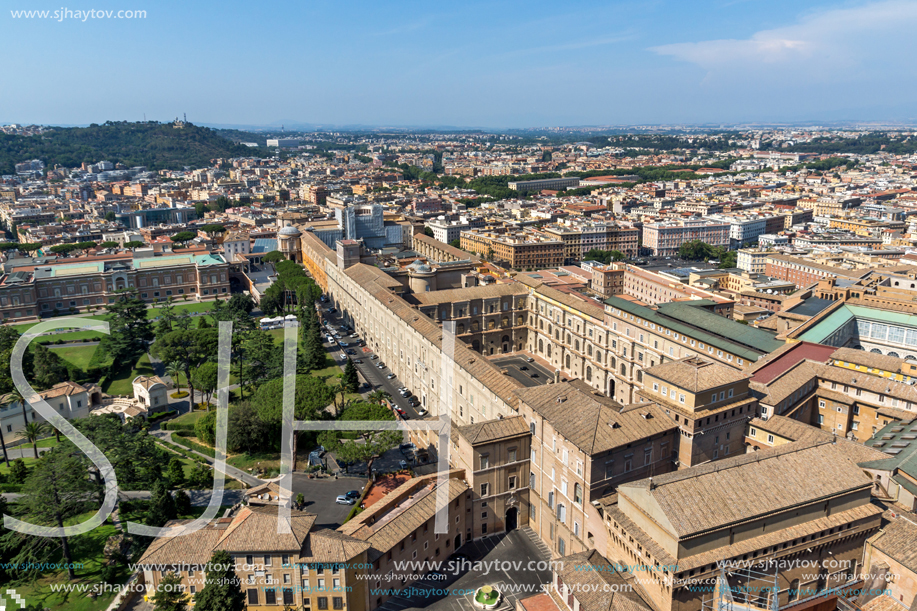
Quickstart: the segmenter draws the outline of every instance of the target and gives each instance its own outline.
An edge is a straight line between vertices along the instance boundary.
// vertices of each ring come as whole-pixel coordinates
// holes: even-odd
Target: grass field
[[[55,347],[53,346],[49,348],[62,359],[68,363],[73,365],[83,371],[87,371],[92,357],[98,346],[69,346]]]
[[[193,424],[207,413],[206,411],[196,411],[194,412],[189,412],[181,415],[169,421],[170,423],[183,424]]]
[[[124,375],[120,375],[116,378],[111,380],[107,380],[102,390],[111,395],[133,395],[132,381],[139,375],[150,376],[155,374],[151,365],[149,355],[144,353],[131,370]]]
[[[15,449],[25,449],[27,456],[22,459],[26,465],[27,468],[31,468],[35,462],[34,458],[30,457],[32,450],[31,443],[26,446],[20,446]],[[0,474],[8,475],[10,471],[1,457],[0,458]],[[12,463],[12,459],[10,462]]]

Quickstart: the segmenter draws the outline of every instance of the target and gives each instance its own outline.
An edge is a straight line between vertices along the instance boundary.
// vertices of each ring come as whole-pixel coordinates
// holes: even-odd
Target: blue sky
[[[778,0],[639,0],[619,2],[564,1],[360,2],[313,0],[250,2],[147,0],[7,0],[0,16],[0,53],[7,60],[0,86],[0,122],[75,124],[113,120],[170,119],[185,112],[191,122],[260,125],[276,123],[355,124],[395,126],[445,125],[493,128],[568,125],[715,123],[839,120],[917,120],[917,1],[825,3]],[[146,19],[53,20],[12,18],[11,10],[62,9],[146,10]]]

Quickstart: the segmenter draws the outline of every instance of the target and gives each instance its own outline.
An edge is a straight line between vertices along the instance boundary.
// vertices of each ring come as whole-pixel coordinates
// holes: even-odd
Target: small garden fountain
[[[474,604],[478,607],[484,609],[494,609],[499,605],[502,595],[494,586],[485,585],[477,589],[474,596]]]

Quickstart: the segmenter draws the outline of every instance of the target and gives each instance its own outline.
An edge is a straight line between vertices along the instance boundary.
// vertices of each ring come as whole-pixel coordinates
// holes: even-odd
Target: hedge
[[[165,422],[161,424],[161,429],[165,430],[178,431],[185,431],[194,432],[194,423],[182,422]]]
[[[148,422],[155,422],[159,420],[172,418],[178,415],[178,412],[173,410],[174,411],[160,412],[156,413],[148,417]]]
[[[172,441],[189,449],[214,458],[215,456],[215,450],[186,438],[193,435],[190,431],[180,430],[171,434]]]
[[[22,485],[20,484],[4,483],[0,483],[0,493],[17,493],[21,491]]]

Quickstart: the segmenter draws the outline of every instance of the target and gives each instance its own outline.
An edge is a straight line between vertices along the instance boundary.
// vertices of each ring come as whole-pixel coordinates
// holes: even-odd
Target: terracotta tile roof
[[[432,483],[418,491],[410,500],[406,500],[397,508],[391,511],[372,524],[366,524],[352,533],[353,537],[366,541],[372,546],[368,560],[373,561],[387,552],[435,516],[438,483],[433,478]],[[469,489],[467,484],[457,479],[448,479],[448,500],[449,504]]]
[[[496,440],[529,433],[529,428],[523,416],[515,416],[510,418],[496,419],[459,427],[453,427],[460,435],[469,441],[472,445],[486,443]]]
[[[655,403],[641,403],[626,407],[606,396],[593,394],[593,389],[580,379],[569,382],[538,386],[517,391],[519,399],[550,422],[556,431],[588,455],[595,455],[678,427]]]
[[[628,496],[631,491],[653,500],[676,536],[686,538],[729,525],[752,520],[758,517],[847,492],[871,487],[872,480],[832,442],[803,443],[795,442],[777,447],[737,456],[644,480],[622,484],[618,488],[618,496]]]
[[[831,355],[831,359],[878,369],[886,371],[900,373],[905,360],[899,358],[850,348],[840,348]]]
[[[338,563],[348,561],[368,550],[371,546],[367,542],[356,539],[338,531],[323,529],[311,533],[302,549],[298,558],[298,563],[304,564],[309,563]]]
[[[240,510],[226,529],[217,544],[216,548],[232,552],[298,552],[303,546],[311,528],[317,518],[315,515],[298,511],[292,511],[289,521],[292,533],[279,535],[277,526],[278,514],[276,506],[265,507],[245,507]]]
[[[215,521],[205,527],[193,533],[177,537],[163,537],[155,538],[139,560],[140,565],[168,565],[184,563],[204,566],[210,558],[228,524]],[[189,524],[194,520],[174,520],[167,523],[166,526],[176,526],[184,524]]]
[[[63,396],[70,396],[88,391],[84,386],[83,386],[70,381],[66,381],[56,384],[47,390],[39,393],[41,397],[45,399]]]
[[[910,513],[908,519],[901,517],[894,519],[881,531],[872,537],[870,541],[875,548],[881,551],[913,572],[917,572],[917,525],[912,520],[916,517]]]
[[[629,589],[634,575],[616,570],[615,565],[595,550],[592,550],[566,556],[560,559],[561,567],[557,572],[562,581],[573,589],[573,594],[580,604],[579,608],[583,611],[648,611],[652,608],[638,595]]]
[[[694,356],[668,362],[646,369],[645,373],[668,382],[683,389],[693,392],[701,392],[744,380],[748,377],[742,372],[699,356]]]

